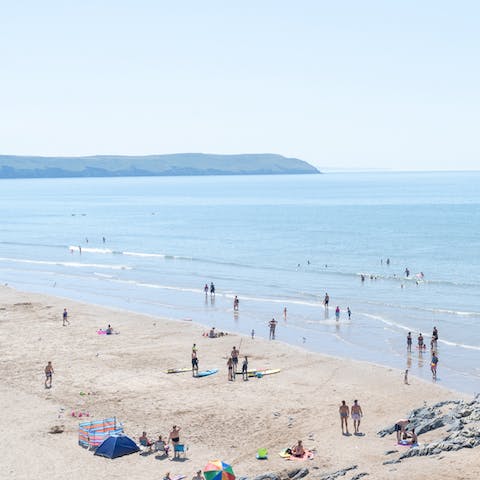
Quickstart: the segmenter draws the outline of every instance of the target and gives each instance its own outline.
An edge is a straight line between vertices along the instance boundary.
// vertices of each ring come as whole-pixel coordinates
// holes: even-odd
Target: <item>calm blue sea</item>
[[[403,369],[409,367],[412,375],[430,379],[429,352],[406,354],[406,332],[423,333],[428,344],[434,324],[439,329],[439,384],[465,392],[480,393],[480,172],[449,172],[441,173],[336,173],[320,175],[270,176],[0,180],[0,280],[16,288],[196,322],[223,330],[268,336],[267,322],[274,316],[278,321],[277,339],[322,353],[371,361]],[[202,293],[204,284],[213,281],[218,291],[214,300]],[[236,294],[240,300],[239,314],[233,313],[232,302]],[[330,310],[326,312],[322,304],[326,291],[330,297]],[[342,311],[337,322],[334,311],[337,304]],[[344,313],[348,305],[353,313],[350,321]],[[410,269],[410,278],[405,278],[405,268]]]

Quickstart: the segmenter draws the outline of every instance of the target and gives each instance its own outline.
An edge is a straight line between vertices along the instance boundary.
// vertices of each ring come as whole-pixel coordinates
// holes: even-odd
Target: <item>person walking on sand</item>
[[[407,369],[406,368],[404,375],[404,384],[406,385],[410,384],[408,382],[408,374],[409,370]]]
[[[66,326],[66,324],[70,325],[70,323],[68,319],[68,313],[66,308],[64,308],[63,315],[62,314],[63,319],[63,323],[62,326]]]
[[[248,358],[246,355],[242,364],[242,378],[244,381],[248,381]]]
[[[411,332],[408,332],[407,337],[407,351],[410,352],[412,351],[412,337]]]
[[[351,417],[353,421],[354,428],[354,432],[355,434],[359,434],[359,429],[361,418],[363,415],[363,413],[360,405],[359,405],[357,400],[354,400],[354,403],[351,408]]]
[[[345,400],[342,400],[342,404],[339,408],[339,412],[341,420],[341,422],[342,434],[347,435],[349,435],[348,428],[348,426],[349,408],[346,404]],[[344,430],[344,426],[345,428],[345,433]]]
[[[277,322],[273,317],[272,319],[269,323],[269,339],[274,340],[275,338],[275,331],[277,323]]]
[[[46,367],[45,368],[45,388],[51,388],[52,386],[52,377],[54,373],[54,371],[51,360],[50,362],[49,360],[48,363]]]

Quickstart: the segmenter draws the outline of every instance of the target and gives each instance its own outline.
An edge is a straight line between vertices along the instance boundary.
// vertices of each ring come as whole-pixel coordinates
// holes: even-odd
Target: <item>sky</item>
[[[322,169],[459,170],[480,168],[480,28],[480,1],[403,1],[211,0],[14,1],[0,0],[0,154],[46,155],[143,154],[189,152],[222,153],[274,153],[300,158]]]

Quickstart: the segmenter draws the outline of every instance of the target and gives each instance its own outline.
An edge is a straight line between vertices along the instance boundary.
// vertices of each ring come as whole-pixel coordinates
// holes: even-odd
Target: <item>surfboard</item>
[[[282,370],[278,369],[268,369],[264,370],[260,370],[256,371],[255,375],[259,374],[264,375],[269,375],[278,373]]]
[[[196,377],[203,377],[208,376],[214,374],[218,372],[218,369],[210,369],[208,370],[202,371],[197,374]]]
[[[182,373],[186,372],[190,372],[192,370],[191,367],[186,367],[184,368],[171,368],[166,371],[167,374]]]

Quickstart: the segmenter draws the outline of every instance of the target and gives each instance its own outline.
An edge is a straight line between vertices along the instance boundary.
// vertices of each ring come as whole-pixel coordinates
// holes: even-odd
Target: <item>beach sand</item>
[[[417,457],[392,465],[383,465],[386,450],[398,449],[394,436],[379,438],[375,433],[408,414],[410,409],[445,399],[462,398],[461,394],[442,389],[439,385],[410,378],[410,385],[403,385],[403,372],[371,364],[319,355],[275,341],[248,338],[233,334],[212,340],[201,335],[207,328],[188,321],[180,322],[74,302],[69,300],[22,292],[3,286],[0,290],[0,339],[2,376],[0,394],[0,466],[3,478],[26,479],[60,479],[67,475],[70,480],[107,476],[111,478],[160,478],[167,472],[191,477],[210,460],[221,459],[231,464],[239,477],[308,466],[311,478],[356,464],[359,468],[342,478],[350,479],[356,473],[367,472],[375,479],[419,478],[421,474],[438,479],[480,479],[479,450],[467,449],[431,457]],[[78,445],[78,418],[70,416],[72,411],[89,412],[94,419],[116,416],[124,425],[125,433],[137,440],[144,429],[151,438],[167,436],[173,424],[181,426],[181,441],[188,445],[187,460],[178,461],[134,454],[113,460],[96,456]],[[238,375],[235,382],[227,381],[226,359],[234,344],[250,359],[250,368],[281,368],[280,373],[244,382]],[[338,407],[344,398],[349,406],[357,398],[364,411],[361,427],[364,436],[345,436],[341,434]],[[192,343],[197,343],[201,369],[219,368],[217,375],[197,379],[186,373],[169,375],[164,372],[171,367],[189,367]],[[307,461],[288,461],[277,455],[281,450],[295,444],[301,438],[305,446],[316,450],[315,459]],[[44,389],[44,367],[50,359],[55,370],[52,389]],[[121,334],[108,336],[96,334],[97,330],[110,324]],[[260,446],[269,449],[269,460],[259,462],[254,455]],[[420,443],[437,438],[440,434],[434,431],[419,437]],[[62,311],[67,307],[71,326],[62,327]],[[64,433],[50,434],[50,429],[57,425],[64,425]]]

